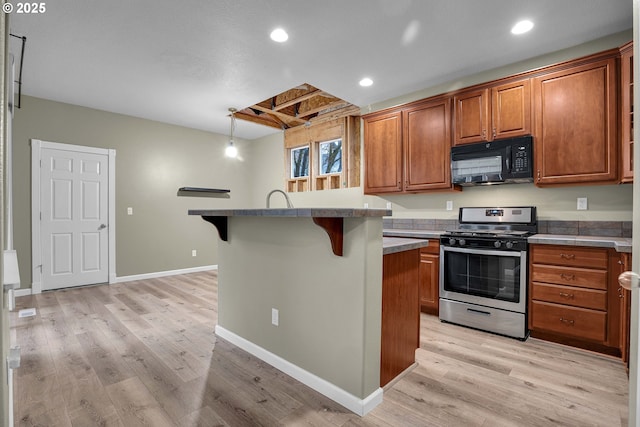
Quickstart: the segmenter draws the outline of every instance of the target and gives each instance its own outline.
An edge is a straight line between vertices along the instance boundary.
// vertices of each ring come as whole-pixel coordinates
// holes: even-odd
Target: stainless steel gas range
[[[440,298],[439,315],[441,320],[525,340],[528,335],[527,321],[528,237],[537,232],[536,207],[462,207],[459,212],[459,229],[449,230],[440,237],[440,273],[439,294]]]

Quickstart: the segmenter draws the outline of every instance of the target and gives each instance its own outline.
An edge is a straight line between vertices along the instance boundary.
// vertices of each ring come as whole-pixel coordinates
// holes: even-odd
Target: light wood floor
[[[215,271],[155,279],[51,292],[17,299],[19,308],[36,307],[38,316],[23,319],[12,313],[12,337],[22,349],[22,365],[15,377],[15,419],[18,426],[243,426],[268,425],[361,426],[626,426],[628,380],[623,366],[618,360],[534,339],[523,342],[439,322],[435,317],[422,314],[421,347],[416,354],[419,366],[384,393],[384,402],[362,419],[328,399],[212,334],[217,317],[217,277]]]

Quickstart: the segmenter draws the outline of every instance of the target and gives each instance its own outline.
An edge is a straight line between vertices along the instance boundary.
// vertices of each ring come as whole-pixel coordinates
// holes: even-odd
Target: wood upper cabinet
[[[536,174],[535,180],[537,185],[613,183],[618,181],[618,154],[616,134],[616,57],[611,57],[551,72],[532,79],[533,91],[535,148]]]
[[[454,145],[458,145],[526,135],[531,134],[531,99],[530,80],[527,79],[485,88],[478,88],[456,94],[454,98],[455,111],[454,112],[455,130]]]
[[[396,192],[402,191],[402,176],[403,172],[402,165],[403,160],[402,151],[402,113],[398,111],[384,113],[364,117],[364,157],[365,165],[364,193],[369,194]]]
[[[428,102],[403,111],[404,131],[403,135],[404,147],[404,190],[409,191],[451,188],[450,158],[451,144],[450,117],[450,97]]]
[[[621,58],[620,62],[621,66],[621,110],[621,148],[622,152],[621,161],[621,182],[626,183],[633,182],[633,127],[634,123],[633,116],[633,82],[634,78],[633,73],[633,43],[631,42],[621,47]]]
[[[365,174],[364,193],[369,194],[421,191],[436,189],[451,189],[450,166],[451,132],[450,127],[450,98],[446,97],[407,105],[400,109],[364,116],[364,144]]]

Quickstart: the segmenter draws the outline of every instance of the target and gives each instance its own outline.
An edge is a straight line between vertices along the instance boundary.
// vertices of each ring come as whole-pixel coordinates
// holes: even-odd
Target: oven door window
[[[521,260],[520,256],[501,256],[478,253],[469,253],[444,251],[444,290],[516,303],[520,303],[520,278]]]

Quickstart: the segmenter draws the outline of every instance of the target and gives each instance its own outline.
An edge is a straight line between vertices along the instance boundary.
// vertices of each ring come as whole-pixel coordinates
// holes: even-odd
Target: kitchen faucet
[[[277,192],[282,193],[286,200],[287,206],[287,208],[293,208],[293,206],[287,194],[283,191],[278,189],[273,189],[275,190],[270,191],[267,196],[266,199],[266,208],[270,208],[270,198],[273,193]]]

